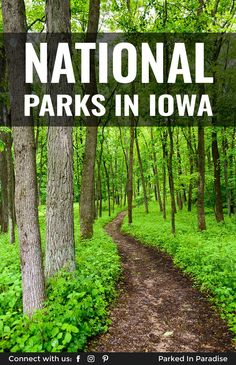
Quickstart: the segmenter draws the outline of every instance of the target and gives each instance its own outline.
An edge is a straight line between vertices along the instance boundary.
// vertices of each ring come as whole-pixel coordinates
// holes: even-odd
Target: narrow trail
[[[120,229],[125,213],[121,212],[114,221],[107,225],[106,230],[118,245],[123,267],[123,279],[120,285],[120,295],[115,306],[111,311],[111,317],[112,323],[107,333],[100,336],[91,342],[89,351],[108,352],[188,352],[213,352],[236,351],[231,342],[231,336],[225,324],[211,307],[206,298],[197,289],[193,288],[190,280],[174,267],[170,258],[157,250],[143,246],[135,239],[121,233]]]

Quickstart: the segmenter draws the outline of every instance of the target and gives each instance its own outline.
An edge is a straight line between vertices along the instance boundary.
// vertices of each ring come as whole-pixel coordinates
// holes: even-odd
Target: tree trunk
[[[0,132],[0,139],[5,145],[4,149],[0,154],[0,170],[1,200],[1,231],[4,233],[8,232],[8,173],[6,145],[6,137],[4,132]]]
[[[108,214],[110,218],[111,215],[111,209],[110,194],[110,180],[108,171],[105,160],[103,160],[103,163],[106,177],[107,187],[107,191],[108,207]]]
[[[145,211],[148,215],[149,210],[148,209],[148,200],[146,188],[146,184],[144,176],[142,160],[139,146],[137,133],[135,128],[135,140],[137,153],[139,165],[141,178],[143,190],[144,200]]]
[[[202,231],[206,229],[205,214],[204,200],[205,186],[205,154],[204,127],[202,126],[198,126],[198,191],[197,198],[198,220],[198,229]]]
[[[7,151],[6,147],[7,135],[4,131],[0,131],[0,140],[5,144],[3,151],[0,151],[0,193],[1,191],[0,198],[0,208],[1,214],[0,218],[1,232],[6,233],[8,230],[8,180],[7,175],[8,177],[7,160]],[[4,88],[2,86],[4,83],[4,79],[6,70],[5,57],[5,52],[4,47],[0,46],[0,93],[4,92]],[[4,125],[6,121],[5,118],[6,116],[4,102],[0,99],[0,118]]]
[[[234,214],[235,208],[235,195],[234,182],[233,184],[234,178],[234,158],[235,140],[235,132],[236,132],[235,128],[233,129],[231,145],[231,150],[229,156],[229,181],[230,181],[229,185],[230,203],[230,210],[231,214]]]
[[[160,212],[163,212],[163,206],[161,196],[159,180],[159,176],[157,164],[157,160],[154,143],[153,131],[151,127],[151,139],[152,145],[153,163],[153,169],[155,181],[155,194],[157,194],[157,196],[159,204]]]
[[[162,146],[163,164],[162,168],[163,178],[163,217],[165,221],[166,219],[166,169],[167,151],[167,135],[165,131],[162,138]]]
[[[179,130],[177,130],[176,148],[177,157],[178,167],[178,176],[181,181],[181,179],[183,174],[182,171],[182,164],[180,151],[179,140]],[[187,199],[186,198],[186,194],[185,187],[182,181],[181,186],[182,189],[181,189],[178,194],[178,205],[180,210],[182,210],[183,206]]]
[[[20,127],[26,124],[26,122],[22,108],[20,106],[25,94],[29,94],[29,89],[25,82],[24,68],[25,63],[24,54],[26,38],[26,24],[24,0],[2,0],[2,6],[4,29],[4,33],[20,33],[18,40],[18,49],[8,41],[6,43],[6,50],[9,75],[9,86],[11,97],[11,117],[15,124],[20,125],[13,128],[13,136],[15,160],[15,177],[16,189],[15,193],[16,205],[16,211],[20,248],[23,298],[23,310],[25,314],[31,315],[37,309],[42,308],[45,295],[44,288],[44,280],[40,236],[37,206],[36,171],[35,148],[33,127]]]
[[[173,158],[173,131],[172,131],[170,126],[169,125],[168,130],[170,142],[170,148],[168,161],[168,165],[169,183],[170,190],[171,206],[171,230],[174,235],[176,231],[175,224],[175,215],[176,211],[175,196],[174,182],[173,171],[173,162],[172,164]]]
[[[9,232],[10,242],[11,244],[15,243],[15,191],[14,180],[15,182],[14,175],[14,169],[12,153],[12,138],[10,133],[8,133],[6,145],[7,170],[7,176],[8,180],[7,184],[8,196],[8,212]]]
[[[130,129],[130,141],[129,160],[128,178],[127,183],[127,190],[128,210],[128,223],[131,224],[132,222],[132,211],[133,191],[133,152],[135,133],[134,126],[131,126]]]
[[[229,145],[228,147],[228,143],[226,135],[226,126],[223,131],[222,129],[222,149],[224,161],[223,167],[224,165],[224,176],[226,191],[227,210],[229,217],[231,217],[231,199],[229,186],[228,169],[228,156],[227,156]]]
[[[97,126],[89,126],[86,130],[85,155],[84,156],[81,187],[80,208],[80,231],[82,239],[90,239],[93,235],[94,209],[94,172],[96,155],[97,137]],[[89,11],[89,17],[86,41],[89,42],[96,42],[99,21],[100,9],[100,0],[90,0]],[[94,52],[91,52],[91,57],[90,72],[91,82],[85,85],[85,94],[93,95],[97,93],[96,73],[95,66],[95,56]],[[89,124],[96,125],[98,121],[97,117],[93,116],[85,118]],[[90,110],[93,108],[90,105]]]
[[[60,124],[63,126],[49,126],[53,119],[49,118],[48,142],[47,140],[48,150],[47,189],[46,212],[46,220],[47,224],[46,233],[46,259],[45,272],[47,277],[53,276],[62,268],[72,272],[75,268],[74,228],[73,199],[73,154],[72,127],[69,126],[71,121],[70,117],[61,117]],[[57,41],[51,34],[59,32],[63,32],[62,40],[70,41],[70,0],[46,0],[46,6],[47,30],[49,33],[49,45]],[[62,90],[66,94],[72,94],[72,86],[62,81],[58,84],[53,84],[49,85],[49,92],[54,99]],[[49,73],[52,69],[54,60],[54,53],[49,53]]]
[[[216,199],[215,200],[215,212],[216,222],[220,222],[224,220],[223,211],[222,197],[221,190],[221,179],[220,175],[221,173],[219,152],[217,138],[217,133],[214,129],[212,132],[212,152],[214,167],[214,183]]]
[[[188,145],[189,157],[189,168],[190,178],[188,192],[188,203],[187,201],[188,207],[188,211],[191,212],[192,208],[192,193],[193,187],[192,176],[194,169],[194,158],[192,154],[193,150],[192,143],[192,138],[191,127],[189,127]]]

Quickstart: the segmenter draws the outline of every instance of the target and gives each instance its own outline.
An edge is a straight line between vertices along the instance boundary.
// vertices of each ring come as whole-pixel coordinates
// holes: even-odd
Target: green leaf
[[[72,337],[70,333],[68,331],[66,334],[63,342],[65,343],[69,343],[70,342]]]

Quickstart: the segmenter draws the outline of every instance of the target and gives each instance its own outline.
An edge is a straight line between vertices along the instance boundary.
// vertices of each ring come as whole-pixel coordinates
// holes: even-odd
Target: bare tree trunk
[[[29,93],[28,88],[24,81],[25,77],[24,72],[19,72],[19,66],[22,71],[25,64],[24,53],[26,38],[26,24],[24,0],[2,0],[2,5],[4,28],[4,33],[20,33],[18,40],[18,49],[11,45],[10,42],[6,42],[6,50],[9,75],[9,87],[11,96],[11,115],[12,119],[19,127],[14,127],[13,132],[14,152],[15,156],[16,210],[20,247],[23,299],[23,310],[25,314],[31,315],[37,309],[42,308],[45,295],[44,288],[44,280],[40,236],[37,206],[36,171],[35,148],[33,127],[21,127],[26,121],[22,110],[19,106],[23,99],[25,94]]]
[[[183,175],[182,170],[182,164],[180,151],[179,140],[179,130],[177,130],[176,148],[177,157],[178,165],[178,175],[180,180],[182,176]],[[184,202],[185,203],[187,199],[186,198],[186,194],[185,187],[182,181],[181,186],[182,188],[180,192],[179,190],[178,199],[179,200],[178,204],[180,211],[183,207]]]
[[[151,139],[152,145],[153,163],[153,169],[155,181],[155,194],[157,194],[157,199],[159,203],[160,212],[164,211],[163,210],[163,206],[162,202],[160,189],[159,176],[157,164],[157,160],[154,143],[153,131],[151,127]]]
[[[214,182],[216,198],[215,201],[215,212],[216,222],[220,222],[224,220],[223,209],[222,199],[221,188],[221,172],[219,151],[218,146],[217,137],[217,133],[214,129],[212,132],[212,153],[214,165]]]
[[[233,129],[231,145],[231,149],[229,157],[229,178],[230,182],[229,186],[230,202],[230,210],[231,214],[234,214],[235,208],[235,195],[234,191],[235,191],[233,182],[234,180],[234,158],[235,140],[235,132],[236,132],[235,128]]]
[[[128,223],[131,224],[132,222],[132,211],[133,191],[133,155],[135,132],[134,128],[136,127],[132,126],[130,128],[130,141],[129,160],[128,178],[127,183],[127,190],[128,210]]]
[[[227,210],[229,217],[231,217],[231,199],[229,186],[228,169],[228,158],[227,154],[228,150],[228,143],[226,135],[226,126],[223,131],[222,129],[222,149],[224,161],[223,165],[224,167],[224,176],[226,191]]]
[[[41,191],[43,175],[44,164],[46,164],[46,157],[44,163],[44,148],[47,143],[47,140],[43,142],[43,138],[42,138],[39,144],[40,152],[39,173],[38,180],[38,205],[41,205],[42,201],[41,200]]]
[[[148,199],[147,195],[146,184],[144,176],[142,160],[139,145],[137,133],[135,128],[135,137],[136,147],[139,164],[141,178],[143,190],[144,200],[145,211],[148,215],[149,210],[148,209]]]
[[[8,196],[8,216],[9,228],[10,242],[11,244],[15,243],[15,209],[14,204],[15,206],[15,191],[14,180],[15,182],[14,175],[14,169],[12,153],[12,138],[10,134],[11,133],[8,133],[6,145],[7,170],[7,176],[8,180],[7,184]]]
[[[46,239],[46,259],[45,272],[47,277],[53,276],[62,268],[72,272],[75,268],[74,228],[73,199],[73,154],[72,127],[68,126],[71,120],[66,116],[61,119],[61,126],[50,126],[51,118],[49,119],[48,142],[47,197],[46,205],[47,211],[46,216],[47,220]],[[46,16],[49,45],[58,40],[51,38],[53,33],[64,32],[63,39],[70,41],[70,0],[46,0]],[[49,91],[53,98],[63,90],[67,94],[72,94],[72,86],[62,81],[58,84],[51,84]],[[54,53],[49,54],[49,65],[50,73],[54,60]]]
[[[111,209],[110,194],[110,180],[108,171],[105,160],[103,160],[103,162],[106,178],[107,187],[107,191],[108,207],[108,214],[110,218],[111,215]]]
[[[163,176],[163,217],[165,221],[166,219],[166,169],[167,151],[167,135],[165,131],[162,138],[162,146],[163,164],[162,170]]]
[[[113,168],[113,164],[111,159],[111,170],[112,186],[112,211],[114,214],[115,208],[115,182],[114,182],[115,180]]]
[[[4,149],[0,154],[0,172],[1,202],[1,231],[4,233],[8,232],[8,182],[7,155],[6,148],[4,148]],[[6,143],[6,138],[5,133],[1,132],[0,133],[0,139],[4,142],[2,143]]]
[[[168,130],[170,142],[170,148],[168,161],[168,165],[169,183],[170,190],[171,206],[171,229],[173,234],[175,234],[176,230],[175,225],[175,215],[176,211],[175,196],[174,182],[173,173],[173,162],[172,164],[173,156],[173,131],[172,131],[170,126],[169,125]]]
[[[7,151],[6,147],[7,137],[7,133],[0,131],[0,140],[5,144],[3,151],[0,151],[0,193],[1,191],[0,198],[0,204],[1,216],[0,223],[2,232],[5,233],[8,231],[8,186]],[[0,93],[4,91],[3,86],[6,69],[5,56],[5,52],[4,47],[1,46],[0,51]],[[3,124],[7,123],[6,122],[5,117],[6,117],[5,108],[4,104],[2,100],[0,100],[0,118]]]
[[[188,211],[191,212],[192,208],[192,195],[193,187],[192,176],[194,169],[194,158],[192,154],[193,150],[192,143],[192,138],[191,127],[189,127],[188,143],[189,159],[189,168],[190,178],[188,192],[188,203],[187,201],[188,207]]]
[[[85,153],[84,157],[82,177],[81,187],[80,208],[80,231],[82,239],[90,239],[93,235],[94,209],[94,172],[96,155],[97,137],[97,126],[88,126],[86,132]],[[89,11],[89,17],[86,41],[91,42],[96,42],[99,21],[100,9],[100,0],[90,0]],[[85,93],[91,95],[97,94],[96,74],[95,65],[95,56],[94,52],[91,52],[91,57],[90,72],[91,82],[85,85]],[[97,117],[87,117],[88,124],[93,123],[93,125],[97,125]]]
[[[198,227],[200,231],[206,230],[205,213],[204,201],[205,185],[205,148],[204,127],[202,126],[198,126],[198,193],[197,198],[198,220]]]

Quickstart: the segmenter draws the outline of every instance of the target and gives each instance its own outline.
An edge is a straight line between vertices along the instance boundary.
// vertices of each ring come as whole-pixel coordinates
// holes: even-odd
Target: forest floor
[[[106,230],[118,246],[123,268],[123,278],[120,284],[120,291],[118,299],[111,311],[111,319],[112,323],[107,333],[103,334],[92,341],[89,346],[89,351],[108,352],[213,352],[235,351],[232,342],[232,338],[226,325],[217,312],[212,307],[207,298],[194,287],[190,279],[174,266],[171,258],[159,250],[144,246],[135,239],[120,232],[120,228],[126,212],[122,212],[110,223],[106,226]]]

